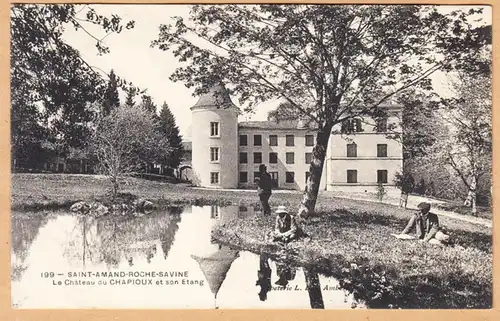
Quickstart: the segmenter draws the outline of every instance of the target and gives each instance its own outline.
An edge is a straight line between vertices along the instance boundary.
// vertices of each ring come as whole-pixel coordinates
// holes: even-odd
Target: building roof
[[[267,129],[298,129],[309,130],[314,129],[314,127],[297,120],[289,120],[285,121],[276,122],[272,121],[244,121],[238,123],[239,128]]]
[[[212,86],[209,91],[201,96],[198,101],[195,105],[191,107],[191,110],[196,109],[205,109],[218,108],[216,109],[225,108],[234,108],[239,109],[232,101],[227,90],[222,83]]]

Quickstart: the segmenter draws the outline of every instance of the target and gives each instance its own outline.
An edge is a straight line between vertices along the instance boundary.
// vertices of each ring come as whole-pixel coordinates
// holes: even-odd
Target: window
[[[269,155],[269,163],[274,164],[276,164],[278,162],[278,158],[277,153],[273,152],[270,152]]]
[[[305,179],[306,185],[308,181],[310,176],[310,172],[305,172]]]
[[[219,123],[217,122],[210,122],[210,136],[213,137],[219,137]]]
[[[381,118],[376,119],[376,131],[379,132],[386,132],[387,130],[387,118],[385,117]]]
[[[248,139],[247,135],[239,135],[239,145],[242,146],[247,146],[248,144]]]
[[[354,143],[350,144],[347,144],[347,157],[357,157],[357,145]]]
[[[294,135],[286,135],[286,146],[294,146]]]
[[[270,135],[269,138],[269,146],[278,146],[278,139],[277,135]]]
[[[258,164],[262,163],[262,153],[260,152],[254,152],[253,155],[253,163]]]
[[[210,175],[210,184],[219,184],[219,172],[211,172]]]
[[[377,157],[387,157],[387,144],[377,144]]]
[[[347,170],[347,183],[357,183],[357,170]]]
[[[248,181],[248,172],[244,171],[243,171],[239,173],[239,182],[242,183],[247,183]]]
[[[287,152],[286,155],[286,164],[294,164],[294,153],[292,152]]]
[[[254,135],[253,138],[254,146],[262,146],[262,135]]]
[[[377,183],[387,183],[388,179],[388,174],[387,170],[377,170]]]
[[[278,172],[269,172],[270,176],[272,181],[273,187],[278,187]]]
[[[219,162],[219,151],[220,151],[219,147],[210,147],[210,161],[213,162]]]
[[[219,207],[215,205],[212,205],[211,208],[211,218],[214,219],[219,219],[220,217]]]
[[[305,146],[314,146],[314,135],[305,135]]]
[[[294,178],[294,172],[286,172],[286,183],[294,183],[295,179]]]
[[[244,164],[248,163],[248,159],[247,154],[246,152],[240,152],[239,155],[239,162],[240,164]]]
[[[348,120],[347,120],[342,123],[342,127],[341,129],[342,133],[355,132],[361,132],[363,131],[362,126],[361,119],[350,119]]]
[[[254,183],[256,179],[260,177],[260,172],[256,171],[258,172],[254,172]]]
[[[305,162],[306,164],[310,164],[312,161],[312,153],[305,153]]]

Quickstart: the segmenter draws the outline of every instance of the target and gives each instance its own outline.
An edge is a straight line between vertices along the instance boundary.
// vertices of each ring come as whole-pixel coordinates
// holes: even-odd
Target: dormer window
[[[210,137],[220,137],[219,130],[219,122],[210,122]]]
[[[351,119],[347,120],[342,123],[342,127],[341,131],[344,133],[353,132],[361,132],[363,131],[361,119],[357,118],[355,119]]]
[[[376,119],[376,128],[375,126],[376,132],[387,132],[388,128],[388,121],[386,117],[382,117],[384,118],[380,118]]]

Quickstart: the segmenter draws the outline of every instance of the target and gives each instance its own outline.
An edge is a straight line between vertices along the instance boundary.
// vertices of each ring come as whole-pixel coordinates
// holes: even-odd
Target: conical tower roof
[[[209,91],[201,96],[198,101],[190,110],[197,109],[208,109],[215,108],[219,109],[224,108],[224,109],[233,108],[237,109],[239,112],[239,108],[233,103],[225,86],[221,83],[217,83],[217,84],[211,87]]]
[[[190,256],[197,261],[209,285],[211,291],[216,298],[219,290],[222,284],[225,279],[226,275],[229,270],[232,263],[238,256],[238,251],[224,247],[211,255],[210,256],[204,257],[194,255]]]

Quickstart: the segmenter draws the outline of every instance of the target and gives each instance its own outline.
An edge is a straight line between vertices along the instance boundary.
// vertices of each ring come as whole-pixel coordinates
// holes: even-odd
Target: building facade
[[[252,121],[238,122],[239,109],[233,104],[223,86],[215,86],[209,93],[202,95],[196,105],[191,108],[193,117],[192,154],[193,184],[200,186],[218,188],[254,188],[260,164],[265,164],[276,188],[304,190],[306,184],[313,150],[316,140],[316,130],[299,121],[283,121],[278,123],[269,121]],[[396,140],[388,138],[388,124],[398,124],[401,116],[401,106],[383,106],[386,110],[387,117],[376,121],[372,119],[355,119],[333,128],[329,143],[321,181],[319,189],[350,192],[375,192],[379,183],[390,188],[394,185],[395,174],[402,169],[402,144]],[[342,126],[351,126],[349,135],[344,135]],[[398,127],[390,127],[391,133],[401,131]]]

